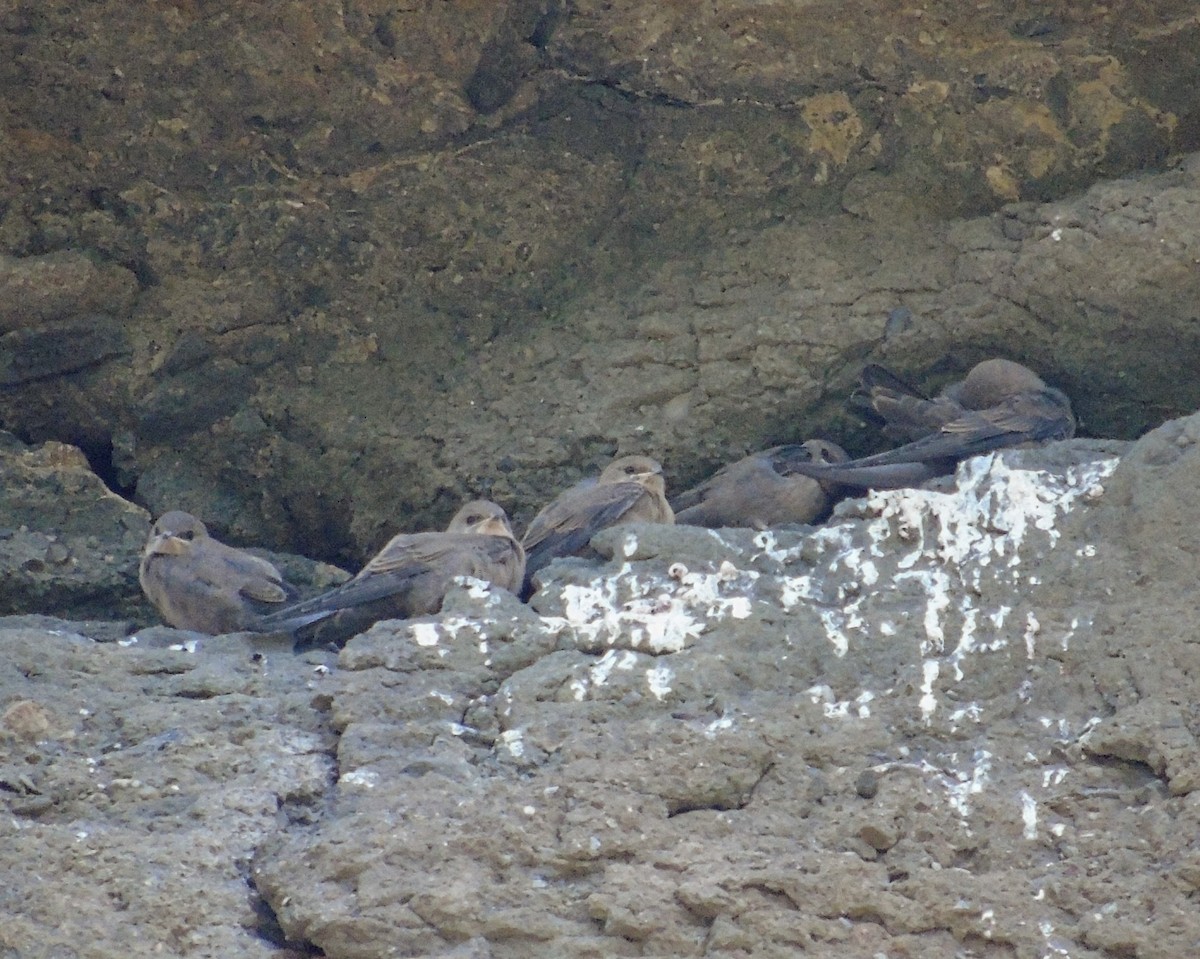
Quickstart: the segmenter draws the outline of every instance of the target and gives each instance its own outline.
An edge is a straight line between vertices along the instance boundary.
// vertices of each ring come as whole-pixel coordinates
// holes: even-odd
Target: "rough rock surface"
[[[5,956],[476,957],[661,955],[1174,959],[1199,953],[1196,529],[1200,415],[1166,423],[1127,451],[1083,441],[966,464],[956,486],[849,501],[822,530],[624,530],[599,538],[609,564],[557,563],[532,607],[467,583],[438,618],[377,626],[337,654],[157,628],[135,587],[148,510],[193,509],[223,538],[355,563],[398,529],[439,527],[467,495],[491,495],[519,519],[616,452],[654,453],[677,489],[745,451],[818,433],[863,453],[877,441],[842,405],[863,361],[880,360],[932,390],[988,354],[1024,360],[1073,397],[1084,435],[1130,438],[1200,405],[1200,158],[1200,24],[1192,0],[1003,2],[549,0],[51,4],[17,0],[0,17],[0,499],[0,614],[0,671],[0,953]],[[330,569],[285,556],[293,577],[327,583]]]
[[[91,616],[128,616],[143,604],[137,580],[138,561],[149,530],[147,512],[111,492],[91,469],[86,457],[76,448],[52,440],[30,449],[10,434],[0,431],[0,584],[0,614],[34,612],[83,618]]]
[[[1127,437],[1196,405],[1195,386],[1166,375],[1151,344],[1171,340],[1181,364],[1196,364],[1196,174],[1114,183],[1066,200],[1100,179],[1170,166],[1172,157],[1200,146],[1196,14],[1189,0],[1105,4],[862,0],[665,4],[652,0],[461,0],[415,4],[309,2],[57,5],[25,1],[0,10],[0,164],[0,424],[32,443],[54,438],[83,448],[111,483],[156,513],[186,501],[243,540],[353,563],[397,530],[440,526],[467,495],[492,493],[521,518],[616,449],[657,454],[680,483],[744,449],[834,428],[842,385],[867,353],[899,362],[911,375],[952,376],[989,351],[1043,360],[1041,371],[1077,396],[1094,434]]]
[[[6,813],[2,826],[5,884],[0,896],[0,947],[17,956],[141,956],[162,955],[279,956],[279,951],[253,934],[261,920],[247,877],[252,850],[290,818],[302,820],[323,800],[334,774],[329,725],[320,704],[324,674],[311,663],[284,657],[266,659],[211,650],[234,638],[188,643],[189,634],[158,628],[142,640],[98,644],[64,624],[53,632],[0,624],[0,793]]]
[[[112,492],[92,470],[81,450],[54,440],[29,448],[10,434],[0,431],[0,604],[0,614],[35,614],[63,617],[128,617],[128,632],[137,623],[157,623],[158,615],[142,594],[138,580],[138,563],[151,525],[147,512]],[[338,568],[302,557],[255,549],[271,561],[306,595],[344,580],[348,574]]]
[[[376,626],[336,653],[292,654],[237,636],[202,639],[155,627],[122,642],[95,642],[64,623],[54,632],[0,622],[0,801],[6,912],[0,943],[20,955],[87,942],[89,955],[209,954],[281,957],[314,946],[330,957],[403,956],[827,955],[1169,957],[1191,954],[1198,939],[1197,781],[1194,553],[1200,414],[1168,423],[1130,447],[1084,440],[970,460],[940,489],[878,493],[844,503],[826,526],[753,532],[631,526],[596,538],[607,563],[556,562],[531,606],[469,582],[453,592],[441,616]]]

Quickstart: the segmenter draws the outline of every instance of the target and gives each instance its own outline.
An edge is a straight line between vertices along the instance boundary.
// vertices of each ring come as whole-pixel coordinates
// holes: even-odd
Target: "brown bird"
[[[795,472],[793,466],[795,462],[825,464],[846,462],[847,454],[837,445],[823,440],[812,439],[800,444],[777,446],[748,456],[724,467],[704,482],[672,499],[676,523],[712,528],[747,527],[762,529],[787,524],[810,524],[826,518],[838,493],[838,484],[822,482]]]
[[[471,576],[516,593],[524,582],[525,552],[514,536],[503,508],[487,500],[474,500],[459,509],[444,532],[400,534],[392,538],[352,579],[314,598],[294,604],[259,620],[256,629],[263,632],[290,632],[305,643],[341,643],[380,620],[408,618],[432,614],[440,610],[445,595],[457,577]]]
[[[522,540],[527,556],[524,595],[529,595],[531,576],[555,558],[569,556],[596,556],[589,548],[590,539],[600,530],[613,526],[637,522],[674,524],[674,514],[666,498],[661,465],[654,459],[644,456],[625,456],[615,460],[604,469],[597,480],[586,480],[565,491],[540,511],[531,522]]]
[[[819,479],[859,488],[903,488],[951,472],[962,459],[994,450],[1071,438],[1076,426],[1069,399],[1060,391],[1046,385],[1037,374],[1018,363],[995,358],[976,365],[964,380],[950,387],[935,399],[929,399],[881,367],[867,367],[858,395],[888,421],[884,432],[913,441],[885,452],[835,465],[795,463],[794,471]]]
[[[296,598],[296,590],[286,582],[277,568],[268,561],[222,543],[210,536],[204,523],[190,513],[170,510],[161,516],[152,528],[140,561],[139,580],[144,593],[168,624],[175,627],[214,635],[249,629],[258,618],[271,609]]]
[[[871,364],[863,369],[858,386],[851,399],[884,420],[883,433],[891,438],[908,442],[922,438],[942,428],[944,424],[960,417],[964,410],[983,411],[1002,404],[1007,398],[1018,393],[1033,393],[1047,388],[1043,380],[1034,372],[1021,364],[1000,357],[978,363],[962,380],[949,385],[935,398],[930,398],[882,366]]]

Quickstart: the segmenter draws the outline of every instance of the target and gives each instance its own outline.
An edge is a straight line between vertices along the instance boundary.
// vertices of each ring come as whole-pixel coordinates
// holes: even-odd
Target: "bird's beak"
[[[166,555],[183,555],[187,551],[188,543],[175,535],[168,533],[160,533],[151,538],[145,550],[149,554]]]
[[[507,522],[503,519],[499,517],[491,517],[481,523],[478,529],[480,533],[488,535],[507,537],[512,537],[512,532]]]
[[[656,470],[640,473],[636,475],[636,479],[639,484],[652,490],[660,490],[665,487],[661,468]]]

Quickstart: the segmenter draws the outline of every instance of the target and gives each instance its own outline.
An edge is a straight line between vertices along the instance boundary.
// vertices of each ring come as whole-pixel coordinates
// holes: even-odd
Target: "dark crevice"
[[[608,78],[592,78],[578,77],[584,86],[609,91],[627,102],[653,105],[679,109],[696,109],[700,104],[658,91],[639,91],[631,89],[620,81]]]
[[[35,447],[50,439],[76,446],[84,455],[92,472],[101,480],[108,489],[125,499],[132,499],[136,486],[136,479],[128,482],[122,482],[123,473],[114,463],[114,449],[111,437],[83,438],[73,434],[71,430],[56,431],[56,435],[46,435],[36,436],[11,424],[0,423],[0,429],[10,433],[24,446]]]
[[[252,875],[245,875],[245,881],[250,893],[250,903],[256,917],[255,925],[253,931],[256,936],[276,947],[286,949],[303,956],[322,956],[327,955],[317,946],[309,940],[290,940],[283,929],[273,908],[259,892]]]
[[[692,803],[682,802],[677,805],[672,805],[668,810],[668,818],[696,811],[732,811],[744,809],[751,802],[758,787],[775,766],[771,762],[760,773],[757,779],[743,792],[728,800],[720,799],[708,802],[698,802]]]
[[[728,802],[717,801],[709,803],[681,804],[668,809],[667,819],[694,812],[703,811],[715,811],[720,812],[736,810],[741,808],[740,802]]]
[[[123,498],[130,499],[136,488],[136,480],[131,481],[114,463],[114,447],[110,436],[100,440],[78,443],[79,447],[86,458],[93,473],[112,491]]]

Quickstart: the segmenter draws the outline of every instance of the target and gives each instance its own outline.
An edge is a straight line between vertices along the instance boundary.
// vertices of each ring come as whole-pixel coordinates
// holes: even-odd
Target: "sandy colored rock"
[[[0,464],[5,479],[0,502],[0,563],[5,571],[0,589],[0,609],[5,613],[39,612],[80,617],[101,614],[114,618],[145,610],[137,583],[137,556],[150,524],[146,512],[111,492],[93,472],[80,449],[52,441],[30,448],[4,433]]]
[[[469,583],[452,589],[438,617],[378,624],[335,656],[147,626],[129,575],[146,519],[86,468],[146,508],[193,510],[232,543],[260,543],[357,566],[398,531],[440,527],[464,498],[495,498],[521,523],[552,494],[627,451],[654,454],[679,490],[746,452],[821,434],[865,455],[880,439],[843,406],[863,362],[881,362],[933,391],[995,354],[1023,362],[1071,397],[1083,434],[1129,439],[1200,406],[1197,335],[1200,111],[1195,10],[1172,0],[1135,5],[895,3],[528,3],[172,5],[153,11],[105,0],[84,8],[23,3],[0,12],[0,289],[0,421],[24,442],[0,438],[0,604],[25,616],[0,622],[0,953],[118,955],[523,957],[885,955],[1176,959],[1196,952],[1195,676],[1196,419],[1170,420],[1131,449],[1085,441],[965,464],[954,483],[850,501],[823,528],[725,532],[635,527],[596,537],[602,561],[558,561],[533,607]]]
[[[92,469],[90,462],[77,447],[51,441],[29,448],[9,434],[0,432],[0,474],[5,479],[0,498],[0,614],[36,614],[78,619],[88,617],[125,618],[145,623],[160,621],[138,585],[138,561],[151,523],[146,511],[111,491]],[[308,594],[341,582],[348,574],[338,568],[300,557],[258,552],[276,564]]]
[[[20,258],[0,256],[0,329],[6,332],[21,327],[34,326],[75,316],[99,313],[120,317],[127,312],[137,294],[138,284],[132,272],[114,265],[94,262],[77,251]]]
[[[99,956],[136,955],[197,950],[226,955],[280,957],[280,950],[259,936],[260,921],[243,870],[255,844],[276,826],[278,817],[311,815],[331,773],[330,736],[310,704],[323,680],[310,663],[287,657],[255,662],[248,653],[224,654],[217,649],[141,651],[137,645],[98,644],[78,633],[0,627],[0,693],[6,730],[15,713],[29,713],[34,699],[11,701],[14,690],[35,686],[37,707],[48,716],[42,733],[13,740],[0,733],[0,791],[7,813],[4,819],[5,868],[13,878],[8,892],[21,907],[8,910],[0,944],[21,954],[51,948]],[[187,682],[183,677],[202,671],[223,677],[219,684]],[[37,870],[17,866],[37,860]]]
[[[670,488],[683,489],[742,453],[823,432],[865,453],[871,441],[841,409],[843,392],[864,359],[886,360],[914,377],[950,378],[999,346],[1069,390],[1092,432],[1129,438],[1200,400],[1163,371],[1152,343],[1174,342],[1183,365],[1195,359],[1194,175],[1173,174],[1076,193],[1112,176],[1163,168],[1197,143],[1196,84],[1187,83],[1195,20],[1169,2],[1078,10],[1072,4],[932,6],[817,1],[795,8],[725,0],[700,10],[643,3],[445,3],[429,9],[277,2],[258,8],[173,9],[157,18],[109,1],[78,12],[24,5],[5,13],[0,75],[5,81],[0,280],[15,295],[1,324],[0,417],[25,439],[71,441],[157,514],[185,500],[200,516],[218,516],[235,538],[357,566],[395,532],[440,527],[463,498],[494,497],[523,523],[545,499],[619,452],[649,451],[668,464]],[[901,309],[913,318],[908,330],[884,337],[886,318]]]
[[[338,818],[264,846],[255,867],[260,889],[280,906],[283,925],[335,955],[358,955],[357,935],[377,936],[423,954],[449,954],[455,942],[485,939],[493,955],[622,954],[631,947],[657,954],[698,955],[715,940],[772,956],[786,943],[830,941],[953,956],[965,939],[997,937],[1021,954],[1094,937],[1089,911],[1071,920],[1068,903],[1085,892],[1071,877],[1073,856],[1097,854],[1096,842],[1070,826],[1079,804],[1121,818],[1125,802],[1171,803],[1162,782],[1131,767],[1094,765],[1078,747],[1098,703],[1064,698],[1062,635],[1049,625],[1060,614],[1040,606],[1057,564],[1077,565],[1076,547],[1056,527],[1079,512],[1094,520],[1116,461],[1105,448],[1085,442],[969,461],[952,493],[881,493],[843,505],[833,525],[815,532],[704,531],[646,526],[605,532],[598,545],[616,557],[606,568],[569,560],[551,565],[538,619],[527,616],[500,635],[555,636],[558,651],[516,670],[461,711],[460,696],[405,695],[416,765],[376,749],[343,754]],[[481,638],[512,619],[481,604],[475,616],[434,632],[407,626],[389,640],[438,662],[488,662]],[[383,625],[342,652],[355,696],[427,682],[375,652],[387,632]],[[387,832],[387,862],[401,863],[399,900],[376,896],[379,837]],[[1008,921],[1009,899],[1045,904],[1053,919]],[[303,895],[290,876],[327,873],[362,877],[351,886],[314,882]],[[344,728],[343,741],[357,742],[360,722],[377,742],[385,732],[370,710]],[[401,805],[388,798],[389,782],[404,783]],[[869,800],[860,787],[866,769],[876,782]],[[431,678],[443,690],[455,685],[441,670]],[[716,541],[724,561],[691,558],[704,556]],[[426,830],[443,839],[432,859]],[[1030,882],[1054,896],[1028,898]],[[356,852],[356,834],[375,837]]]
[[[15,870],[20,919],[0,930],[6,947],[87,942],[96,955],[194,949],[285,959],[289,939],[331,955],[564,956],[835,953],[850,950],[949,957],[988,940],[1024,957],[1060,950],[1098,958],[1111,948],[1174,956],[1196,935],[1187,896],[1197,872],[1186,848],[1195,751],[1185,704],[1192,700],[1189,633],[1168,628],[1187,608],[1186,567],[1163,563],[1151,605],[1128,572],[1147,554],[1177,549],[1189,533],[1178,524],[1141,539],[1136,531],[1154,512],[1130,509],[1127,496],[1184,496],[1194,421],[1173,421],[1131,448],[1085,440],[969,460],[939,489],[883,492],[843,503],[824,528],[718,531],[646,525],[607,530],[595,539],[604,561],[557,560],[533,608],[473,582],[453,588],[439,616],[378,624],[337,653],[256,648],[252,637],[203,637],[156,627],[121,643],[87,639],[99,626],[0,622],[0,797],[11,833],[3,855],[45,862],[35,887]],[[1177,879],[1157,868],[1164,856],[1181,864]]]

